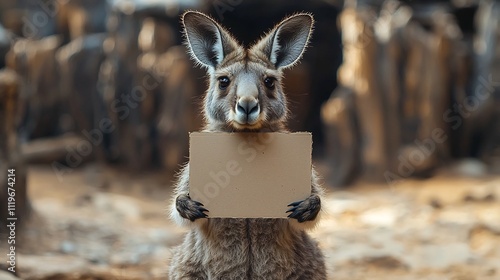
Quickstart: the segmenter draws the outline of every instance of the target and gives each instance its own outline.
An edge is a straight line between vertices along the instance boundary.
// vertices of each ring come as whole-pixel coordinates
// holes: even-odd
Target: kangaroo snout
[[[237,103],[237,112],[243,114],[250,115],[254,113],[258,113],[260,111],[258,101],[254,98],[240,98]]]
[[[247,123],[251,124],[256,122],[258,118],[260,112],[260,108],[258,100],[256,98],[247,96],[239,98],[236,104],[236,117],[238,122],[243,124]]]

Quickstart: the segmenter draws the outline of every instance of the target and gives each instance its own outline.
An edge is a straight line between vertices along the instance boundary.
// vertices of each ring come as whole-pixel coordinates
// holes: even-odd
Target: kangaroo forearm
[[[175,189],[175,193],[176,195],[189,194],[189,162],[182,167],[182,168],[178,175],[177,181],[174,187]]]

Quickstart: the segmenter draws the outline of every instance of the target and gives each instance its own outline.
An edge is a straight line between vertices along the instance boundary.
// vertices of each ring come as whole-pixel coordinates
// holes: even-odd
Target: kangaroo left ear
[[[275,27],[251,49],[260,49],[268,58],[273,65],[277,68],[284,68],[291,67],[300,60],[309,41],[314,22],[312,15],[305,13],[301,13],[289,17],[285,19]]]
[[[227,31],[211,18],[203,13],[192,11],[188,11],[182,15],[182,22],[184,26],[184,32],[186,39],[186,43],[190,51],[191,56],[202,65],[209,68],[215,69],[228,54],[240,48],[239,44],[232,37]]]

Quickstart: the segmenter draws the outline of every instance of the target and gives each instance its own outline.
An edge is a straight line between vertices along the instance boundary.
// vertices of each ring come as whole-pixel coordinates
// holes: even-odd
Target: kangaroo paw
[[[317,216],[321,208],[321,201],[319,195],[313,194],[306,199],[301,201],[293,202],[287,206],[292,207],[285,213],[290,213],[287,217],[297,219],[297,221],[301,223],[306,221],[310,221],[314,220]]]
[[[203,218],[209,217],[204,212],[210,212],[206,209],[202,203],[192,200],[188,194],[184,194],[180,195],[176,198],[176,208],[179,213],[182,217],[191,221],[195,221],[196,219]]]

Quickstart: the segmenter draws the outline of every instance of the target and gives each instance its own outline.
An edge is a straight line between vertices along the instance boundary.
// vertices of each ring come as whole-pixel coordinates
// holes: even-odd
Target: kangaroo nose
[[[237,104],[237,110],[238,112],[246,115],[250,115],[255,113],[258,112],[259,108],[259,105],[257,100],[255,99],[243,99],[243,98],[239,100]]]

